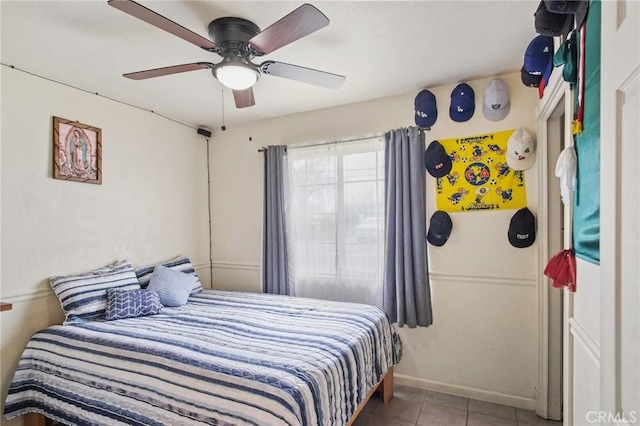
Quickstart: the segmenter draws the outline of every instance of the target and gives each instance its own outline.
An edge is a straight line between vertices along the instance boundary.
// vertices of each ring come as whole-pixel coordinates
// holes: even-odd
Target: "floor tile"
[[[468,408],[469,412],[474,412],[501,418],[508,420],[516,421],[516,415],[515,408],[509,406],[488,402],[470,399]]]
[[[469,412],[467,426],[517,426],[517,422],[514,420],[508,420],[482,414],[471,412]]]
[[[437,405],[425,402],[422,407],[418,420],[417,425],[432,426],[465,426],[467,421],[467,411],[440,405]]]
[[[380,416],[410,423],[414,425],[418,418],[422,404],[417,401],[396,396],[387,404],[382,403],[378,405],[372,414],[376,416]]]
[[[379,416],[371,415],[366,425],[367,426],[414,426],[414,423],[410,423],[389,418]]]
[[[371,416],[371,415],[367,413],[361,412],[356,419],[356,420],[353,424],[353,426],[366,426]]]
[[[424,401],[434,404],[442,405],[450,407],[455,408],[466,410],[468,406],[468,398],[461,397],[428,390]]]
[[[381,398],[374,397],[373,396],[363,408],[362,412],[369,413],[370,413],[374,412],[377,407],[382,404]]]
[[[517,418],[519,425],[534,426],[562,426],[562,421],[556,421],[544,419],[536,415],[534,411],[525,410],[517,408],[516,411]]]
[[[400,397],[406,399],[416,400],[422,402],[424,399],[427,391],[426,390],[408,386],[400,385],[394,385],[394,397]]]

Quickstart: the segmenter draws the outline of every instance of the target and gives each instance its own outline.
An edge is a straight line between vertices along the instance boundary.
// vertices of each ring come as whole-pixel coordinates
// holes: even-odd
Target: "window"
[[[298,148],[290,147],[287,154],[287,179],[285,193],[287,209],[289,244],[293,272],[294,294],[298,296],[365,303],[381,306],[382,298],[384,223],[384,158],[383,137],[364,140]]]

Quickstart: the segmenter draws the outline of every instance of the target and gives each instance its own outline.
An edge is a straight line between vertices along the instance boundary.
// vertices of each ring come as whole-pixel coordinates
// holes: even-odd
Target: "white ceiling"
[[[336,91],[276,77],[263,75],[254,87],[256,106],[236,110],[230,91],[224,90],[208,69],[138,81],[122,78],[123,73],[199,61],[218,62],[219,57],[109,6],[106,0],[82,1],[1,1],[0,5],[1,33],[1,62],[58,81],[156,112],[190,125],[216,127],[222,125],[223,111],[227,125],[418,91],[427,88],[517,71],[521,68],[524,49],[535,35],[533,15],[539,0],[496,1],[314,1],[314,5],[331,20],[329,26],[261,58],[258,62],[269,59],[318,69],[347,76],[346,83]],[[213,18],[235,16],[251,20],[263,29],[298,7],[302,1],[153,1],[139,0],[141,4],[207,38],[207,25]]]

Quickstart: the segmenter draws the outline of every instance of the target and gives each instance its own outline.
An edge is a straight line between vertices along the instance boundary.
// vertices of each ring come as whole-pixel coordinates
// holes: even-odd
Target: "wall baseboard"
[[[397,384],[433,391],[495,403],[528,410],[535,410],[535,399],[521,397],[490,391],[449,384],[440,382],[417,378],[405,375],[394,373],[394,381]]]

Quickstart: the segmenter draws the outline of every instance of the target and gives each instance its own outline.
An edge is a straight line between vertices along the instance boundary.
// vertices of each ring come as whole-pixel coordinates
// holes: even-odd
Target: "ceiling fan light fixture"
[[[245,63],[236,61],[224,61],[214,67],[212,71],[214,76],[225,86],[233,90],[244,90],[253,86],[257,81],[259,77],[259,72],[253,67]]]

